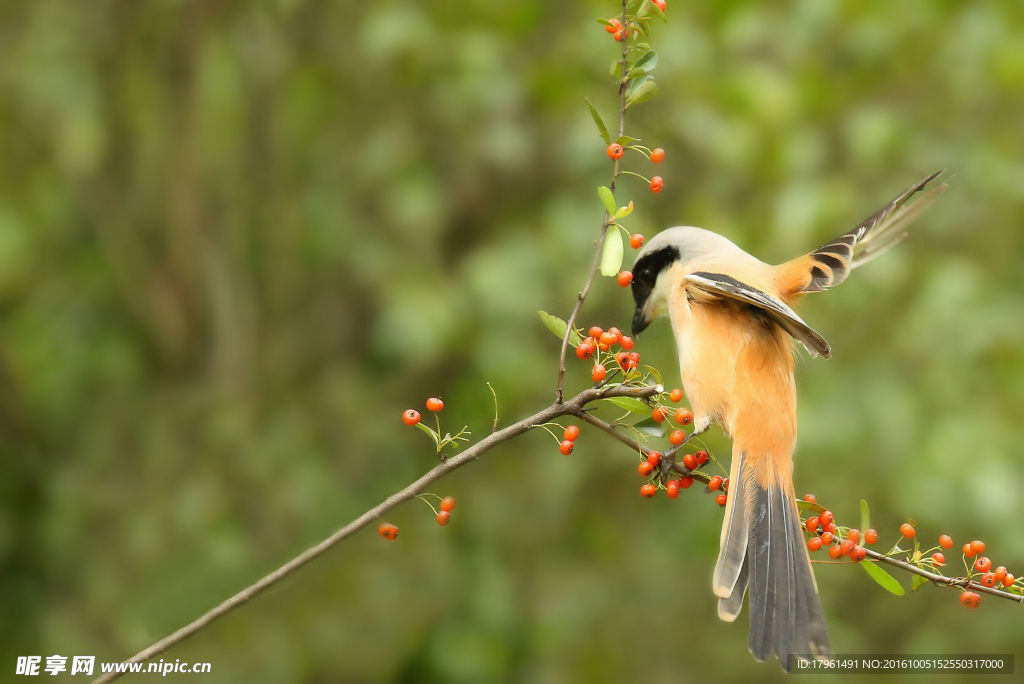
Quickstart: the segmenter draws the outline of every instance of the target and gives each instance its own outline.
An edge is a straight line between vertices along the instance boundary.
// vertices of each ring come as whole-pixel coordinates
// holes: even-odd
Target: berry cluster
[[[591,376],[594,383],[599,384],[605,382],[609,375],[621,371],[626,380],[637,379],[640,356],[638,352],[632,351],[635,345],[634,340],[615,327],[605,330],[598,326],[592,326],[588,331],[588,335],[580,341],[575,350],[576,356],[582,360],[594,358]],[[619,352],[614,351],[614,347],[619,347]]]
[[[422,417],[419,411],[409,408],[402,413],[402,420],[406,425],[417,427],[431,437],[435,444],[438,456],[444,461],[443,450],[450,445],[457,447],[459,442],[469,442],[468,436],[471,434],[467,427],[463,427],[459,432],[454,435],[447,433],[442,437],[438,413],[444,409],[444,403],[440,398],[430,397],[425,402],[426,409],[435,415],[436,429],[428,427],[421,422]]]
[[[834,561],[846,555],[855,562],[859,562],[867,556],[866,549],[860,545],[862,535],[860,530],[853,528],[841,530],[834,522],[834,514],[828,510],[824,510],[818,515],[809,517],[803,521],[805,529],[813,535],[808,542],[808,547],[811,552],[817,551],[824,546],[828,546],[828,554]],[[873,540],[877,540],[877,532],[873,529],[869,529],[863,535],[865,544],[870,544]],[[814,495],[806,495],[803,500],[810,503],[817,503]]]
[[[993,568],[991,559],[983,555],[987,546],[982,540],[974,540],[962,545],[963,562],[967,572],[965,576],[952,578],[950,583],[961,588],[960,602],[970,608],[976,608],[980,604],[981,596],[970,588],[980,586],[990,588],[1002,587],[1016,594],[1024,594],[1024,586],[1004,565]],[[808,541],[808,549],[813,552],[827,546],[829,555],[834,561],[846,555],[855,561],[862,561],[867,555],[866,548],[858,545],[862,539],[865,546],[878,542],[878,532],[874,529],[868,529],[862,534],[859,529],[836,526],[832,512],[819,506],[822,510],[816,515],[812,515],[803,520],[805,529],[813,535]],[[909,522],[903,522],[899,527],[900,537],[906,541],[913,540],[914,550],[901,549],[898,542],[886,553],[881,555],[885,557],[898,557],[905,562],[934,574],[942,575],[941,570],[947,563],[944,552],[955,547],[951,535],[943,534],[938,537],[936,546],[922,550],[915,526]],[[816,506],[815,496],[809,494],[804,497],[805,504]],[[972,564],[969,559],[975,559]]]

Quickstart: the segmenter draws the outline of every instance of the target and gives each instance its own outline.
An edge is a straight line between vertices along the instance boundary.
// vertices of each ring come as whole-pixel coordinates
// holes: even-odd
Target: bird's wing
[[[820,355],[828,359],[831,355],[830,345],[822,336],[811,328],[788,306],[781,300],[774,296],[725,274],[706,272],[696,272],[685,276],[685,285],[689,294],[699,301],[705,301],[724,298],[746,303],[762,311],[808,349],[812,357]]]
[[[902,193],[856,227],[810,253],[779,266],[779,290],[786,299],[806,293],[823,291],[844,281],[851,270],[868,262],[906,237],[906,227],[928,208],[948,186],[946,182],[932,183],[944,170],[940,170],[926,177]]]

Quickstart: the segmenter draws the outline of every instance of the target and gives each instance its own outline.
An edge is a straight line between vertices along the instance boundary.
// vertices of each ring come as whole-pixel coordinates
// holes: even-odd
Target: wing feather
[[[906,228],[928,208],[948,186],[945,182],[931,183],[945,170],[941,170],[926,177],[899,195],[854,228],[808,254],[779,266],[782,295],[787,298],[806,293],[823,291],[842,282],[852,270],[867,263],[907,237]]]
[[[705,272],[697,272],[685,276],[685,283],[688,290],[702,298],[723,298],[743,302],[763,311],[795,339],[802,343],[813,357],[820,355],[828,359],[831,355],[830,345],[822,336],[807,325],[791,308],[778,298],[725,274]]]

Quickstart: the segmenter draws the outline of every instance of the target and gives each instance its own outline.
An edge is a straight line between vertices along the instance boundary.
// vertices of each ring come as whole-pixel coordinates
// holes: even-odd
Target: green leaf
[[[586,99],[587,104],[591,115],[602,139],[606,144],[610,144],[610,136],[606,127],[600,115],[593,104],[589,99]]]
[[[431,428],[425,425],[421,422],[415,424],[420,429],[430,435],[435,444],[436,447],[440,448],[439,437],[437,433]]]
[[[905,590],[901,584],[891,575],[874,562],[866,560],[858,563],[872,579],[889,592],[897,596],[904,596]]]
[[[645,76],[648,72],[644,69],[639,67],[632,67],[627,73],[626,78],[630,79],[634,79]]]
[[[652,70],[657,66],[658,60],[658,56],[656,52],[652,50],[643,55],[637,62],[634,67],[636,69],[642,69],[645,73]]]
[[[607,211],[609,216],[613,215],[616,210],[616,205],[614,196],[611,190],[605,186],[598,186],[598,193],[603,204]]]
[[[612,62],[610,66],[609,73],[610,77],[617,77],[621,72],[621,58]]]
[[[653,379],[655,384],[664,386],[663,378],[659,370],[652,366],[648,365],[644,365],[643,368],[647,370]]]
[[[554,335],[560,339],[564,338],[567,327],[566,322],[560,318],[541,310],[538,313],[543,323]],[[573,347],[578,346],[581,341],[580,337],[574,329],[570,334],[569,338],[569,342]]]
[[[667,18],[665,13],[658,7],[652,3],[648,3],[648,7],[650,7],[650,13],[655,15],[659,17],[662,21],[667,23]]]
[[[914,574],[912,577],[912,590],[915,591],[922,586],[930,583],[930,580],[920,575]]]
[[[826,510],[822,505],[815,502],[810,502],[799,499],[797,503],[799,510],[808,511],[815,513],[820,513]]]
[[[649,415],[652,409],[644,402],[638,399],[631,397],[610,397],[599,400],[613,404],[618,407],[634,413]]]
[[[651,436],[660,437],[665,436],[666,431],[664,425],[656,422],[648,415],[645,419],[639,420],[631,426]]]
[[[633,143],[640,141],[642,139],[631,137],[632,136],[623,135],[618,138],[616,142],[617,142],[624,147],[626,147]]]
[[[622,263],[624,252],[623,239],[619,228],[611,224],[606,230],[601,259],[600,268],[602,275],[607,276],[614,276],[618,273]]]
[[[870,528],[870,513],[868,504],[866,500],[861,499],[860,503],[861,515],[861,531],[864,532]]]
[[[622,206],[617,210],[612,218],[616,220],[630,215],[634,210],[634,204],[632,200],[631,200],[628,205]]]
[[[649,80],[645,80],[641,82],[634,81],[633,84],[640,83],[635,88],[631,88],[632,93],[626,98],[626,107],[628,108],[632,106],[649,100],[656,96],[658,89],[656,82],[648,77]]]

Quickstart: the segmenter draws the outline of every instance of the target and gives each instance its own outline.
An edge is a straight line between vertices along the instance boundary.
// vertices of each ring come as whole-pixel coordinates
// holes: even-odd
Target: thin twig
[[[220,617],[249,601],[329,550],[341,541],[375,520],[399,504],[421,494],[429,484],[477,458],[495,446],[524,433],[531,428],[563,415],[577,415],[590,402],[607,397],[623,397],[646,398],[660,393],[661,387],[649,386],[636,387],[617,385],[585,389],[565,403],[554,403],[538,412],[486,437],[431,469],[413,482],[390,496],[326,538],[178,630],[129,658],[126,663],[145,662],[203,629]],[[94,680],[95,684],[113,681],[121,676],[124,672],[109,672]]]
[[[1024,596],[982,585],[966,578],[958,577],[949,577],[936,573],[931,572],[900,559],[890,557],[876,551],[865,548],[866,556],[880,562],[885,563],[925,578],[934,583],[941,585],[958,586],[981,592],[1020,603],[1024,603]]]
[[[600,234],[596,242],[588,277],[582,290],[577,293],[576,302],[568,319],[565,333],[562,340],[559,358],[559,368],[556,387],[555,400],[556,405],[562,403],[564,378],[567,369],[565,364],[569,339],[574,329],[579,314],[592,286],[599,269],[604,240],[611,218],[606,210],[603,217]],[[623,136],[625,123],[627,79],[627,40],[622,40],[621,77],[619,84],[619,119],[618,132],[615,138],[617,140]],[[613,165],[613,173],[609,188],[614,193],[619,172],[619,160],[614,160]],[[626,12],[627,0],[622,0],[621,21],[626,25]]]

